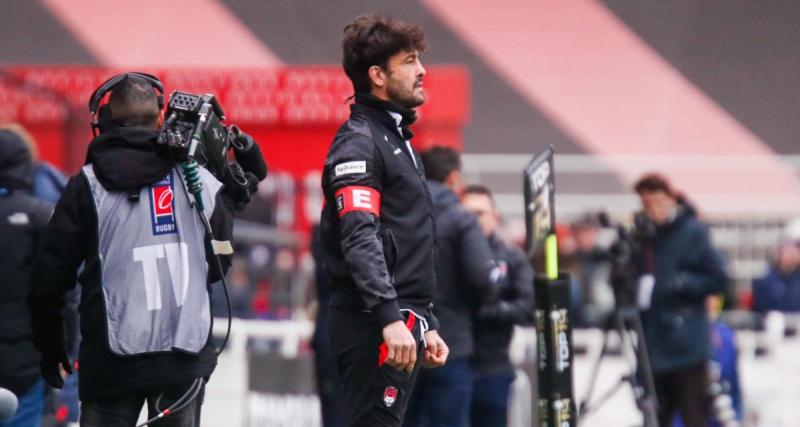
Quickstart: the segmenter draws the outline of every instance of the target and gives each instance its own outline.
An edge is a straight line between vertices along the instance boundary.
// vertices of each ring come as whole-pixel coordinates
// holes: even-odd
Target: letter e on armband
[[[380,216],[380,193],[376,190],[370,187],[360,186],[349,186],[341,189],[335,193],[336,202],[339,218],[348,212],[359,211],[372,213],[376,216]]]

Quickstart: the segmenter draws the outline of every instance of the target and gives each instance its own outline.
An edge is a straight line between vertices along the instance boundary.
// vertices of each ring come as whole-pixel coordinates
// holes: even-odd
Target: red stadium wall
[[[272,171],[288,173],[295,180],[296,227],[305,228],[308,209],[304,209],[303,189],[311,187],[302,182],[309,172],[321,169],[328,146],[334,134],[349,113],[348,100],[353,88],[339,66],[316,66],[260,69],[145,69],[162,79],[167,94],[176,89],[189,92],[216,94],[225,110],[228,123],[238,124],[259,142]],[[122,70],[94,67],[63,66],[55,67],[18,67],[0,68],[0,122],[19,122],[33,134],[39,146],[41,157],[70,173],[77,171],[83,162],[86,147],[91,138],[87,102],[92,91],[107,78]],[[465,68],[456,66],[433,66],[428,69],[425,84],[428,101],[420,109],[413,142],[418,150],[433,145],[444,145],[462,149],[462,129],[469,116],[469,77]]]

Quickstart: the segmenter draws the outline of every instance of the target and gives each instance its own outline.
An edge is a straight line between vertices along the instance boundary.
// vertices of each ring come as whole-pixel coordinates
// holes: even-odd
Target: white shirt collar
[[[395,120],[397,128],[398,127],[400,127],[402,120],[402,115],[399,113],[393,111],[387,110],[388,114]]]
[[[387,112],[395,121],[400,135],[403,135],[403,133],[400,125],[402,121],[402,115],[398,113],[391,111],[387,110]],[[416,160],[414,156],[412,147],[409,141],[405,139],[405,141],[409,156],[410,156],[415,167],[418,167]]]

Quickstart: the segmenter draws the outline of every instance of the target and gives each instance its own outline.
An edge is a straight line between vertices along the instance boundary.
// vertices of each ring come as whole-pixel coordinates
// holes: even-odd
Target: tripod
[[[659,427],[657,415],[657,401],[648,352],[644,339],[643,330],[638,308],[631,303],[617,308],[609,316],[604,327],[604,335],[602,349],[594,365],[586,393],[581,402],[578,415],[578,425],[584,416],[595,410],[606,401],[627,382],[633,390],[636,405],[643,415],[644,427]],[[619,382],[605,392],[594,402],[590,400],[594,391],[601,364],[609,349],[609,339],[612,331],[616,332],[620,338],[622,348],[630,348],[636,357],[636,365],[632,367],[629,373],[621,377]]]

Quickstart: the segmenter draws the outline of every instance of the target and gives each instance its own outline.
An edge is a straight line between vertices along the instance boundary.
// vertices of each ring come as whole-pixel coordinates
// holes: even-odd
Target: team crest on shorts
[[[387,386],[384,391],[383,399],[384,403],[387,407],[391,407],[395,403],[398,393],[398,389],[393,386]]]
[[[150,190],[151,223],[154,235],[172,234],[177,232],[177,225],[175,219],[173,195],[173,183],[172,172],[164,178],[152,184]]]

